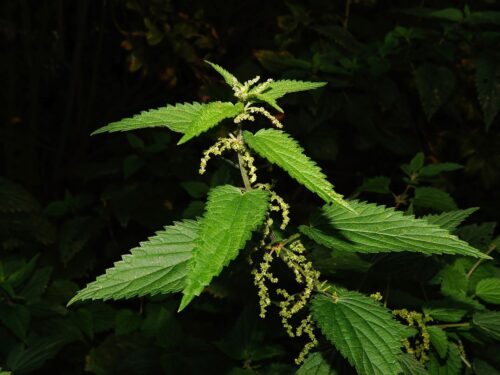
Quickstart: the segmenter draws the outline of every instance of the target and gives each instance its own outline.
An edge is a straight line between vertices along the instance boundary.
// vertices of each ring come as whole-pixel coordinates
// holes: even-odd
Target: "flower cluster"
[[[271,303],[270,295],[269,294],[269,290],[266,284],[266,281],[276,284],[278,280],[270,271],[271,263],[273,260],[273,251],[265,251],[263,256],[263,260],[260,264],[258,270],[254,269],[252,273],[254,277],[254,285],[258,287],[258,292],[260,308],[260,317],[265,319],[267,309]]]
[[[289,205],[284,200],[284,199],[275,192],[270,184],[256,184],[256,188],[268,191],[270,194],[270,212],[281,212],[282,219],[280,227],[281,230],[285,230],[290,220],[289,215]]]
[[[222,155],[221,154],[228,150],[232,150],[242,155],[242,160],[244,164],[248,171],[249,178],[249,182],[252,184],[256,182],[257,178],[256,171],[257,170],[254,164],[254,159],[251,155],[242,141],[231,134],[229,138],[219,138],[217,142],[208,149],[204,151],[203,156],[200,162],[200,166],[199,173],[203,175],[206,171],[206,167],[208,162],[212,156]]]
[[[412,355],[424,365],[428,360],[428,352],[430,349],[430,336],[428,332],[427,325],[433,319],[429,316],[415,311],[409,311],[406,309],[392,310],[393,315],[402,318],[410,327],[414,327],[419,331],[419,335],[413,340],[413,345],[408,339],[404,339],[402,343],[407,353]]]
[[[269,79],[255,87],[249,92],[250,88],[260,80],[260,76],[256,76],[256,77],[241,84],[240,84],[235,78],[231,87],[236,98],[243,102],[247,101],[250,94],[254,95],[258,95],[268,88],[273,81],[272,79]]]
[[[303,290],[299,293],[293,295],[284,289],[277,289],[276,293],[282,296],[283,300],[279,303],[282,323],[290,337],[299,337],[306,333],[310,340],[306,345],[295,360],[297,364],[301,363],[310,350],[318,344],[318,343],[313,331],[314,327],[309,315],[301,321],[298,327],[294,330],[289,320],[305,307],[311,296],[313,290],[319,279],[320,273],[313,268],[312,263],[304,256],[305,248],[300,240],[296,240],[292,242],[280,252],[280,256],[287,266],[294,273],[296,282],[304,286]]]
[[[288,248],[284,247],[280,254],[280,256],[287,266],[293,272],[297,283],[305,286],[301,293],[291,296],[283,289],[276,290],[278,294],[282,295],[285,299],[280,305],[282,309],[280,313],[283,319],[288,319],[301,310],[306,304],[310,297],[315,285],[318,281],[320,275],[319,271],[315,270],[312,264],[304,255],[305,250],[304,246],[300,240],[296,240],[288,245]]]
[[[255,118],[252,114],[260,113],[265,117],[277,128],[283,128],[283,124],[275,117],[263,107],[247,106],[243,112],[234,118],[233,123],[238,124],[245,120],[254,122]]]

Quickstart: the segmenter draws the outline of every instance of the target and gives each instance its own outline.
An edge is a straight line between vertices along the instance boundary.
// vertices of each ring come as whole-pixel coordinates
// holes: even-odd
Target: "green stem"
[[[247,191],[252,189],[251,186],[247,172],[244,166],[244,164],[242,156],[240,153],[237,153],[238,157],[238,162],[240,171],[243,181],[245,188]],[[238,140],[244,143],[241,127],[239,127],[238,132]]]
[[[473,265],[467,274],[467,278],[470,278],[473,273],[479,266],[484,260],[485,259],[480,259]],[[486,255],[488,255],[497,247],[493,244],[492,244],[486,253]]]

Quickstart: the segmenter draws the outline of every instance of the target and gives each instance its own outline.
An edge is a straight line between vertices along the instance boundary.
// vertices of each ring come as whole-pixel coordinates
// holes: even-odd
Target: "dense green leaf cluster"
[[[4,125],[0,131],[1,173],[0,190],[0,374],[41,373],[147,374],[151,373],[276,375],[287,374],[497,374],[500,368],[499,262],[500,239],[495,221],[500,208],[494,194],[500,185],[499,69],[500,13],[493,2],[412,4],[375,1],[249,2],[190,2],[128,0],[124,2],[79,2],[74,9],[55,2],[7,2],[1,6],[3,23]],[[92,134],[110,133],[114,135],[87,138],[91,128],[120,118]],[[234,67],[234,74],[211,62],[207,58]],[[199,157],[203,176],[197,175]]]

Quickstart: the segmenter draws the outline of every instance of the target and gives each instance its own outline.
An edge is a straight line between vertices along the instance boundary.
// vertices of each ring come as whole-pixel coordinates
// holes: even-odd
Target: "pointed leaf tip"
[[[269,195],[267,191],[255,189],[243,192],[239,188],[229,185],[222,185],[211,190],[208,196],[205,215],[201,221],[200,233],[193,250],[193,257],[190,263],[179,311],[183,310],[192,300],[196,296],[198,296],[211,281],[222,272],[223,268],[236,258],[240,250],[244,248],[247,241],[251,238],[252,232],[258,228],[262,223],[268,210],[268,201]]]
[[[431,224],[426,220],[407,215],[400,211],[380,205],[353,200],[348,203],[358,213],[355,215],[337,205],[326,205],[322,208],[321,214],[312,219],[312,226],[299,226],[300,231],[308,237],[322,245],[334,249],[367,253],[411,251],[426,254],[457,254],[488,259],[489,257],[439,226]]]
[[[338,204],[352,212],[353,211],[349,204],[343,200],[343,196],[334,191],[334,187],[328,180],[318,165],[306,155],[304,154],[304,150],[297,141],[288,134],[282,131],[269,128],[260,130],[254,134],[248,131],[244,131],[243,135],[245,140],[249,147],[262,157],[277,165],[283,169],[294,179],[328,203]]]
[[[179,140],[178,145],[180,145],[218,125],[222,120],[235,117],[243,111],[243,103],[222,102],[218,101],[205,104],[203,104],[197,115],[189,125],[186,130],[184,136]]]

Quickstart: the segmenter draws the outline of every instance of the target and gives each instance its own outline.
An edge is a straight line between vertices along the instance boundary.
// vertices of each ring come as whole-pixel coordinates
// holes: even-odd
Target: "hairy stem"
[[[248,174],[245,168],[242,156],[240,153],[237,153],[238,157],[238,162],[240,171],[245,188],[247,191],[252,189],[251,186],[249,179]],[[238,140],[244,143],[243,137],[242,134],[242,130],[240,126],[238,129]]]

